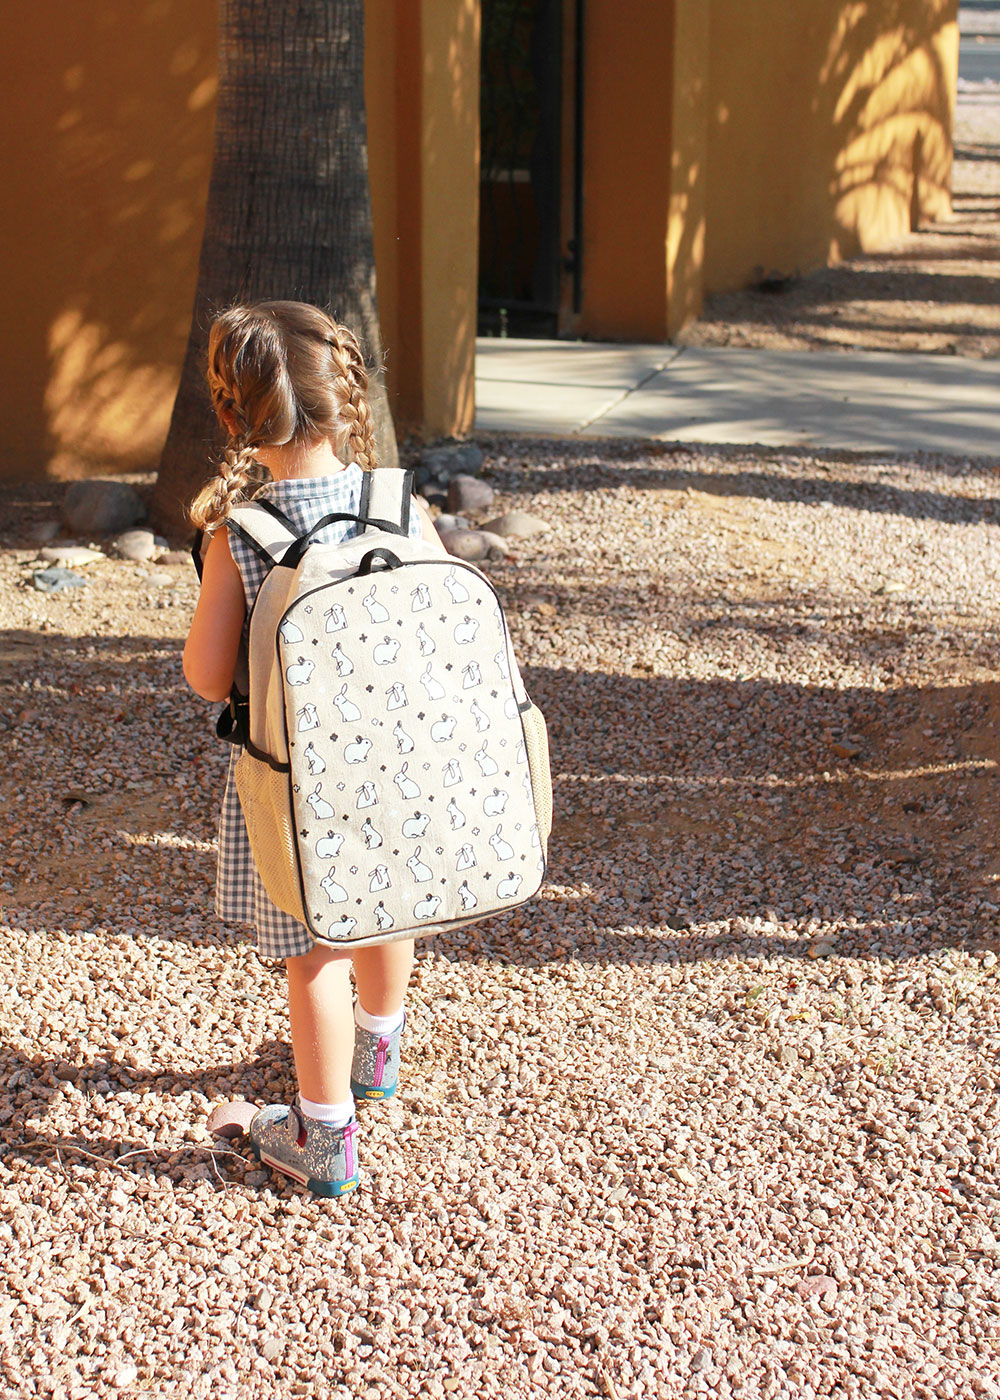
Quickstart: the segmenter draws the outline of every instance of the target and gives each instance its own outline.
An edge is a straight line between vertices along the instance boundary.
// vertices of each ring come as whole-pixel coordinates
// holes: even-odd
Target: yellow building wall
[[[943,218],[950,214],[951,138],[958,55],[957,0],[809,0],[809,4],[789,4],[787,0],[710,0],[704,279],[707,292],[738,287],[772,273],[785,275],[894,243],[920,221]]]
[[[164,439],[189,325],[209,170],[216,77],[214,12],[200,0],[94,0],[89,5],[8,5],[0,17],[0,40],[9,56],[2,109],[4,161],[0,208],[0,261],[4,270],[4,326],[0,338],[0,477],[17,478],[117,471],[155,464]]]
[[[4,165],[0,196],[0,259],[4,268],[4,327],[0,339],[0,479],[64,478],[155,467],[165,439],[190,323],[211,160],[216,80],[216,9],[200,0],[96,0],[88,5],[11,5],[0,12],[0,44],[19,61],[10,64],[1,111]],[[478,0],[415,0],[399,6],[368,0],[366,75],[379,299],[390,396],[399,425],[443,434],[471,426],[476,307],[476,222],[478,214]]]

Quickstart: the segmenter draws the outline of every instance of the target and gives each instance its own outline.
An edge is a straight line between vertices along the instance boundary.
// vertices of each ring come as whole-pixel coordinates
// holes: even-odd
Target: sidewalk
[[[631,437],[706,443],[753,443],[771,446],[809,446],[862,451],[929,452],[953,455],[1000,455],[1000,362],[936,355],[714,348],[481,338],[476,345],[476,429],[485,432],[517,432],[548,436]]]

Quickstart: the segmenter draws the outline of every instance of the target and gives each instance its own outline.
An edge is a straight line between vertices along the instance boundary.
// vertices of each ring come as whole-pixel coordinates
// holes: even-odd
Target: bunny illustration
[[[415,905],[413,912],[416,919],[432,919],[440,906],[441,900],[436,896],[428,894]]]
[[[527,753],[525,741],[522,739],[518,744],[516,751],[515,759],[518,764],[522,764],[527,762]]]
[[[316,776],[326,771],[326,764],[320,754],[315,750],[314,745],[310,742],[304,751],[304,756],[309,768],[309,772],[311,776]]]
[[[334,880],[336,868],[331,866],[330,872],[320,881],[321,887],[326,891],[330,902],[335,903],[345,902],[348,897],[346,889]]]
[[[444,585],[450,596],[452,602],[456,604],[468,601],[469,597],[468,591],[458,578],[453,566],[444,580]]]
[[[446,809],[451,822],[451,830],[461,830],[466,824],[466,819],[465,815],[458,807],[453,798],[452,798],[447,805]]]
[[[404,762],[399,772],[393,776],[393,780],[403,798],[407,800],[412,800],[420,796],[420,789],[416,782],[411,779],[408,774],[408,764]]]
[[[375,908],[374,912],[376,924],[378,931],[387,931],[393,927],[394,921],[392,917],[385,908],[383,902],[379,901]]]
[[[366,818],[361,828],[361,832],[364,838],[367,849],[378,849],[383,843],[383,837],[372,824],[370,818]]]
[[[478,903],[478,899],[469,887],[466,881],[463,881],[458,891],[461,902],[462,910],[467,912],[477,907]]]
[[[408,857],[406,863],[416,882],[424,882],[433,878],[433,871],[419,859],[421,849],[419,845],[412,855]]]
[[[498,816],[502,814],[510,795],[504,791],[495,788],[492,793],[487,795],[482,804],[485,815],[490,816]]]
[[[511,871],[506,879],[501,881],[497,884],[496,891],[499,898],[506,899],[514,898],[516,895],[522,882],[522,876],[518,875]]]
[[[320,819],[329,818],[335,816],[334,809],[321,796],[322,783],[317,783],[313,792],[306,797],[307,803],[311,806],[315,816]]]
[[[413,600],[411,607],[411,612],[417,612],[431,608],[431,600],[429,588],[425,583],[420,583],[411,592],[411,596]]]
[[[397,722],[392,731],[397,743],[397,749],[400,754],[404,754],[412,752],[414,748],[414,741],[405,731],[400,721]]]
[[[540,848],[541,844],[537,824],[532,824],[530,829],[531,843],[532,847]]]
[[[456,785],[462,782],[462,775],[460,765],[456,759],[450,759],[443,769],[443,786],[449,786]]]
[[[330,924],[327,932],[327,936],[336,940],[348,939],[356,926],[356,921],[345,914],[339,920],[335,921]]]
[[[472,846],[468,844],[464,844],[459,849],[457,853],[456,866],[456,871],[464,871],[472,868],[477,865],[476,857]]]
[[[298,626],[286,618],[279,625],[278,631],[283,642],[287,644],[292,644],[300,642],[304,640],[304,635]]]
[[[416,636],[421,656],[430,656],[435,652],[436,648],[434,641],[421,623],[417,627]]]
[[[402,835],[409,839],[419,839],[423,837],[427,830],[430,820],[429,815],[418,811],[402,823]]]
[[[522,785],[527,796],[533,799],[533,792],[531,778],[529,769],[524,775],[522,779]]]
[[[362,604],[366,610],[373,624],[383,623],[389,619],[389,613],[381,603],[375,598],[375,585],[373,584],[369,592],[362,600]]]
[[[419,677],[420,683],[424,688],[430,700],[437,700],[444,698],[446,692],[443,686],[433,677],[430,662]]]
[[[485,777],[494,775],[499,771],[497,763],[493,759],[487,752],[487,741],[484,740],[482,747],[478,750],[474,756],[476,762],[480,769],[481,774]]]
[[[509,679],[509,666],[506,654],[499,650],[495,655],[493,659],[498,668],[501,677],[504,681]]]
[[[457,721],[455,717],[443,714],[440,720],[432,724],[430,732],[432,740],[437,743],[447,742],[452,738]]]
[[[515,696],[508,696],[504,703],[504,714],[507,719],[515,719],[518,713],[518,705]]]
[[[401,643],[397,640],[386,636],[381,644],[376,645],[373,651],[373,659],[377,665],[390,665],[394,663],[397,657]]]
[[[374,893],[388,890],[391,886],[387,868],[384,864],[378,864],[370,874],[370,878],[369,891]]]
[[[474,642],[480,625],[478,621],[466,615],[461,623],[457,624],[454,630],[454,638],[457,644],[470,644]]]
[[[286,671],[286,681],[291,686],[303,686],[308,684],[312,673],[315,668],[315,663],[311,660],[307,660],[303,657],[299,657],[296,663],[289,665]]]
[[[490,721],[488,716],[485,711],[481,708],[477,701],[473,700],[470,709],[470,713],[475,720],[477,732],[484,732],[490,728]]]
[[[493,849],[499,861],[508,861],[514,857],[514,850],[511,846],[502,836],[502,826],[498,824],[495,832],[489,839],[489,844]]]
[[[387,710],[390,711],[406,707],[408,703],[405,687],[400,683],[395,683],[386,691],[387,701]]]
[[[463,688],[467,689],[476,687],[480,684],[482,679],[480,664],[474,661],[467,664],[462,670],[463,680]]]
[[[347,684],[345,683],[333,698],[333,704],[338,710],[344,722],[354,722],[361,718],[361,713],[359,709],[352,701],[347,698]]]
[[[324,613],[325,623],[325,632],[330,633],[345,629],[347,625],[347,621],[343,606],[339,604],[334,604]]]
[[[313,703],[308,702],[295,713],[298,721],[297,728],[298,732],[304,732],[319,727],[319,719],[316,707]]]
[[[356,764],[365,762],[372,747],[372,741],[358,734],[355,741],[345,747],[344,754],[345,761],[350,764]]]
[[[338,675],[342,677],[352,674],[354,670],[353,663],[343,651],[338,641],[331,654],[336,664]]]
[[[317,857],[321,859],[335,859],[339,854],[345,838],[343,833],[336,833],[331,829],[325,835],[318,840],[315,848]]]
[[[356,791],[357,799],[356,808],[361,809],[372,807],[379,804],[375,785],[370,781],[366,781]]]

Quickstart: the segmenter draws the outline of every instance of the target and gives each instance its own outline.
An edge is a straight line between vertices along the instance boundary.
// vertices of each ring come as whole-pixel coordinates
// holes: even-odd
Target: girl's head
[[[229,308],[215,318],[209,334],[207,379],[213,406],[230,439],[219,473],[200,492],[191,506],[191,518],[200,529],[211,529],[223,520],[233,505],[252,496],[265,479],[256,455],[257,449],[295,444],[313,445],[327,438],[339,456],[349,452],[365,471],[376,466],[372,416],[367,397],[368,378],[359,344],[353,333],[314,305],[289,301],[271,301]]]

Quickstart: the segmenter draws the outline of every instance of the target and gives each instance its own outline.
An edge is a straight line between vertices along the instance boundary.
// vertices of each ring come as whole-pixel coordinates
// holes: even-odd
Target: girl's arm
[[[200,594],[183,655],[184,675],[192,689],[205,700],[220,701],[228,699],[232,687],[246,607],[242,579],[230,552],[227,531],[223,527],[215,533],[205,555]]]

